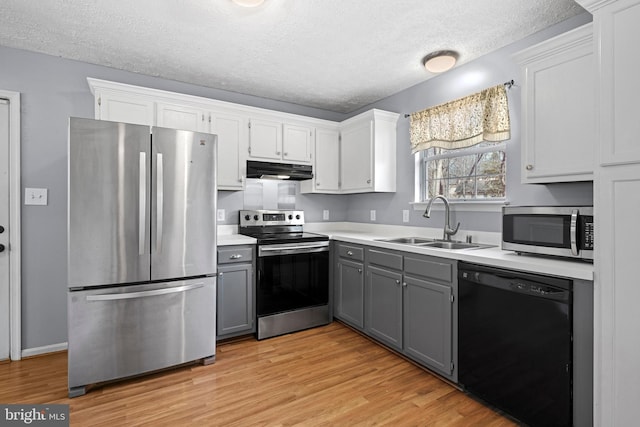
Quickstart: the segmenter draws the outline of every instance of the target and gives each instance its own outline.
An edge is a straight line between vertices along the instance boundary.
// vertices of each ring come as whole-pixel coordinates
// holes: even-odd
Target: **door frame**
[[[21,360],[21,350],[21,184],[20,167],[21,163],[20,148],[20,133],[21,127],[20,112],[20,92],[0,90],[0,97],[4,98],[9,100],[9,195],[10,210],[9,215],[9,228],[10,232],[9,241],[9,301],[10,317],[9,321],[10,331],[10,360]]]

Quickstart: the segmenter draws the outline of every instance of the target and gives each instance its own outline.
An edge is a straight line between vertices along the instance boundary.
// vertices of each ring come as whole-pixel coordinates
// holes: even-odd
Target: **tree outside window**
[[[451,200],[466,200],[470,201],[487,200],[500,200],[506,198],[506,163],[505,144],[483,143],[466,149],[450,150],[434,147],[420,153],[421,176],[423,177],[421,183],[423,187],[421,192],[423,201],[430,199],[440,194]]]

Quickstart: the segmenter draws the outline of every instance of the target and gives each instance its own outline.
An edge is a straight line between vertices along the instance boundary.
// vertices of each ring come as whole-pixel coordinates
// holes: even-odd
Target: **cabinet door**
[[[311,163],[312,153],[313,129],[309,127],[289,124],[284,124],[283,127],[282,158],[287,161],[305,163]]]
[[[367,333],[396,349],[402,350],[402,325],[403,321],[402,310],[402,274],[388,270],[370,266],[367,270],[366,287],[366,302],[365,306]]]
[[[594,15],[599,35],[597,43],[600,55],[598,68],[600,143],[600,162],[604,165],[610,165],[632,163],[640,163],[640,120],[638,120],[638,98],[640,94],[640,82],[635,71],[640,65],[640,56],[638,52],[638,40],[640,40],[640,2],[636,0],[619,0],[607,2]]]
[[[542,43],[527,51],[534,57],[525,60],[523,71],[524,86],[522,102],[523,121],[522,178],[523,183],[563,182],[593,179],[595,145],[596,137],[596,104],[594,87],[596,82],[591,23],[577,29]]]
[[[373,188],[372,175],[372,151],[373,121],[367,120],[356,124],[352,125],[344,129],[341,133],[341,162],[340,171],[342,192],[355,192],[371,190]]]
[[[217,164],[218,184],[218,189],[227,190],[242,190],[243,177],[246,175],[246,156],[240,154],[245,152],[248,142],[247,119],[243,116],[211,112],[212,124],[211,133],[218,135],[218,160]]]
[[[249,158],[262,159],[281,160],[282,156],[282,122],[258,119],[250,119],[250,137]]]
[[[315,160],[314,171],[315,191],[335,192],[339,191],[340,172],[339,133],[337,130],[316,128],[315,136]]]
[[[155,103],[147,98],[139,96],[122,94],[118,93],[117,94],[106,92],[101,92],[98,97],[99,114],[97,118],[103,120],[153,126],[154,124]]]
[[[404,292],[404,346],[406,354],[429,367],[434,369],[446,375],[452,375],[452,314],[451,287],[406,276],[403,284]]]
[[[362,329],[364,326],[364,283],[363,264],[341,259],[338,263],[338,289],[336,290],[337,304],[336,317]]]
[[[255,313],[253,309],[254,305],[253,281],[252,268],[252,264],[236,264],[225,266],[219,266],[217,297],[217,336],[222,337],[243,332],[250,333],[253,329]]]
[[[157,103],[157,125],[160,127],[201,132],[210,132],[209,117],[208,112],[199,108],[185,105],[181,105],[162,103]]]

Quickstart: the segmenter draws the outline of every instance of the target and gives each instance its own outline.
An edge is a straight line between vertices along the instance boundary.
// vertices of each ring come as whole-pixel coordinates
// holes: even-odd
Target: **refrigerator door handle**
[[[163,153],[157,153],[157,160],[156,164],[157,174],[157,189],[156,200],[157,204],[156,223],[156,253],[160,253],[162,247],[163,225],[163,203],[164,205],[163,196],[164,196],[163,179],[164,174],[163,171]]]
[[[121,300],[163,295],[174,293],[184,292],[204,287],[204,282],[170,288],[126,293],[116,294],[88,295],[85,301],[106,301]]]
[[[146,152],[140,152],[139,155],[139,217],[138,221],[139,233],[138,237],[139,255],[143,255],[145,253],[146,221]]]

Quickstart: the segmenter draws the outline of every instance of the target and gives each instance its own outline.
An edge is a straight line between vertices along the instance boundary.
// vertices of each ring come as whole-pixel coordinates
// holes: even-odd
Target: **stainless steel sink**
[[[393,243],[404,244],[425,247],[436,248],[453,250],[472,249],[478,249],[492,247],[492,245],[488,245],[475,243],[470,243],[459,241],[446,241],[438,239],[419,237],[398,237],[400,238],[376,239],[378,241]]]
[[[427,247],[439,248],[455,250],[461,249],[478,248],[482,245],[471,243],[460,242],[440,241],[436,241],[438,242],[427,243],[420,245]]]
[[[395,243],[415,245],[419,245],[428,243],[432,243],[436,241],[436,239],[429,238],[415,237],[399,237],[401,238],[379,239],[375,240],[391,243]]]

